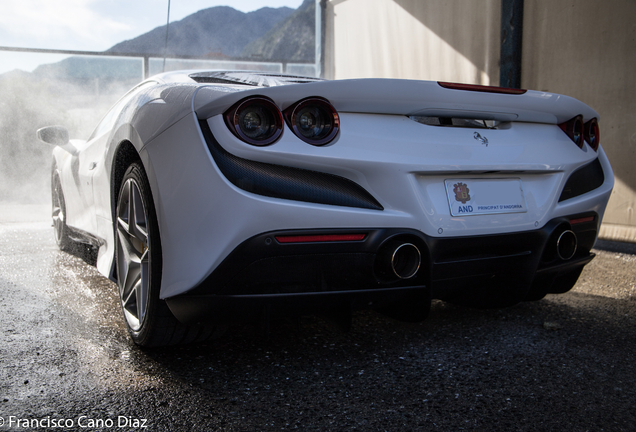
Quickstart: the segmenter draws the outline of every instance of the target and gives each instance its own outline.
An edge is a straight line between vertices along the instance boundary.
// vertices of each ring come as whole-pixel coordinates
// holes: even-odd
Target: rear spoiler
[[[508,93],[476,91],[474,85],[463,88],[450,88],[439,82],[390,79],[352,79],[295,84],[273,87],[257,87],[242,91],[229,91],[228,87],[208,86],[200,88],[193,101],[193,107],[199,119],[205,119],[223,113],[237,101],[249,96],[260,95],[270,97],[282,110],[306,97],[319,96],[328,99],[338,112],[385,114],[464,118],[504,121],[516,121],[555,124],[560,124],[580,114],[586,122],[599,114],[587,105],[571,97],[547,92],[531,91]]]

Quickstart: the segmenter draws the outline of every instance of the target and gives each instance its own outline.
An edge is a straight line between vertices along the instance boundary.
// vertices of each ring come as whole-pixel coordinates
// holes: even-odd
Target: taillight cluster
[[[246,143],[258,146],[264,146],[269,145],[277,141],[283,133],[283,119],[296,136],[305,142],[317,146],[329,144],[337,135],[340,127],[338,114],[334,107],[325,99],[317,97],[312,97],[301,100],[293,104],[281,112],[271,99],[261,96],[255,96],[241,100],[224,113],[224,118],[227,126],[234,135]]]
[[[228,127],[238,138],[250,144],[260,146],[268,145],[276,141],[282,135],[283,122],[282,115],[278,108],[270,99],[262,97],[253,97],[238,102],[227,111],[224,116]]]
[[[592,148],[597,152],[600,142],[600,131],[597,119],[594,118],[584,124],[584,135],[585,139]]]
[[[579,148],[582,148],[585,140],[595,152],[598,150],[600,139],[600,131],[597,119],[593,118],[584,124],[582,115],[578,115],[563,123],[559,124],[559,126]]]
[[[333,140],[337,134],[339,129],[339,116],[335,109],[327,100],[321,98],[313,97],[300,101],[284,110],[285,120],[296,136],[307,143],[318,146],[327,144]]]

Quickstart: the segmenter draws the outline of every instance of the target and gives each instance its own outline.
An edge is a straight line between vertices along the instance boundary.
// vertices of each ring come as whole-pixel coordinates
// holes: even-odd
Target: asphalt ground
[[[297,321],[275,321],[268,337],[258,325],[230,326],[223,337],[203,344],[144,351],[130,342],[120,315],[116,286],[79,258],[57,250],[46,206],[0,205],[0,430],[55,430],[248,431],[296,429],[328,431],[636,431],[636,245],[599,241],[595,257],[571,292],[498,310],[476,310],[434,301],[429,319],[419,324],[399,323],[372,312],[355,313],[352,329],[345,333],[323,317],[309,316]]]

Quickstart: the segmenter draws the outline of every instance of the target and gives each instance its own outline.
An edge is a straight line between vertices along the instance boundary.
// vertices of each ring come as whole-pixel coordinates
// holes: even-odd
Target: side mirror
[[[36,133],[39,140],[46,143],[63,147],[64,146],[69,143],[69,135],[67,129],[62,126],[49,126],[38,129]]]
[[[70,142],[69,137],[68,130],[62,126],[49,126],[38,129],[36,133],[38,139],[42,142],[60,147],[73,155],[77,155],[78,151],[76,147]]]

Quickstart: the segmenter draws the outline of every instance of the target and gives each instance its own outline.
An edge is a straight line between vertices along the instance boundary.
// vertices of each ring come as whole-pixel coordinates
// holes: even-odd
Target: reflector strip
[[[570,224],[573,225],[582,223],[591,222],[595,220],[595,217],[593,216],[588,216],[590,217],[585,217],[576,219],[572,219],[570,220]]]
[[[328,242],[358,241],[363,240],[366,236],[366,234],[328,234],[324,235],[309,235],[287,236],[274,236],[279,243],[305,243]]]
[[[457,83],[445,82],[438,82],[439,85],[445,88],[459,90],[475,91],[493,93],[509,94],[516,95],[520,95],[525,93],[528,91],[525,89],[519,89],[503,87],[477,85]]]

